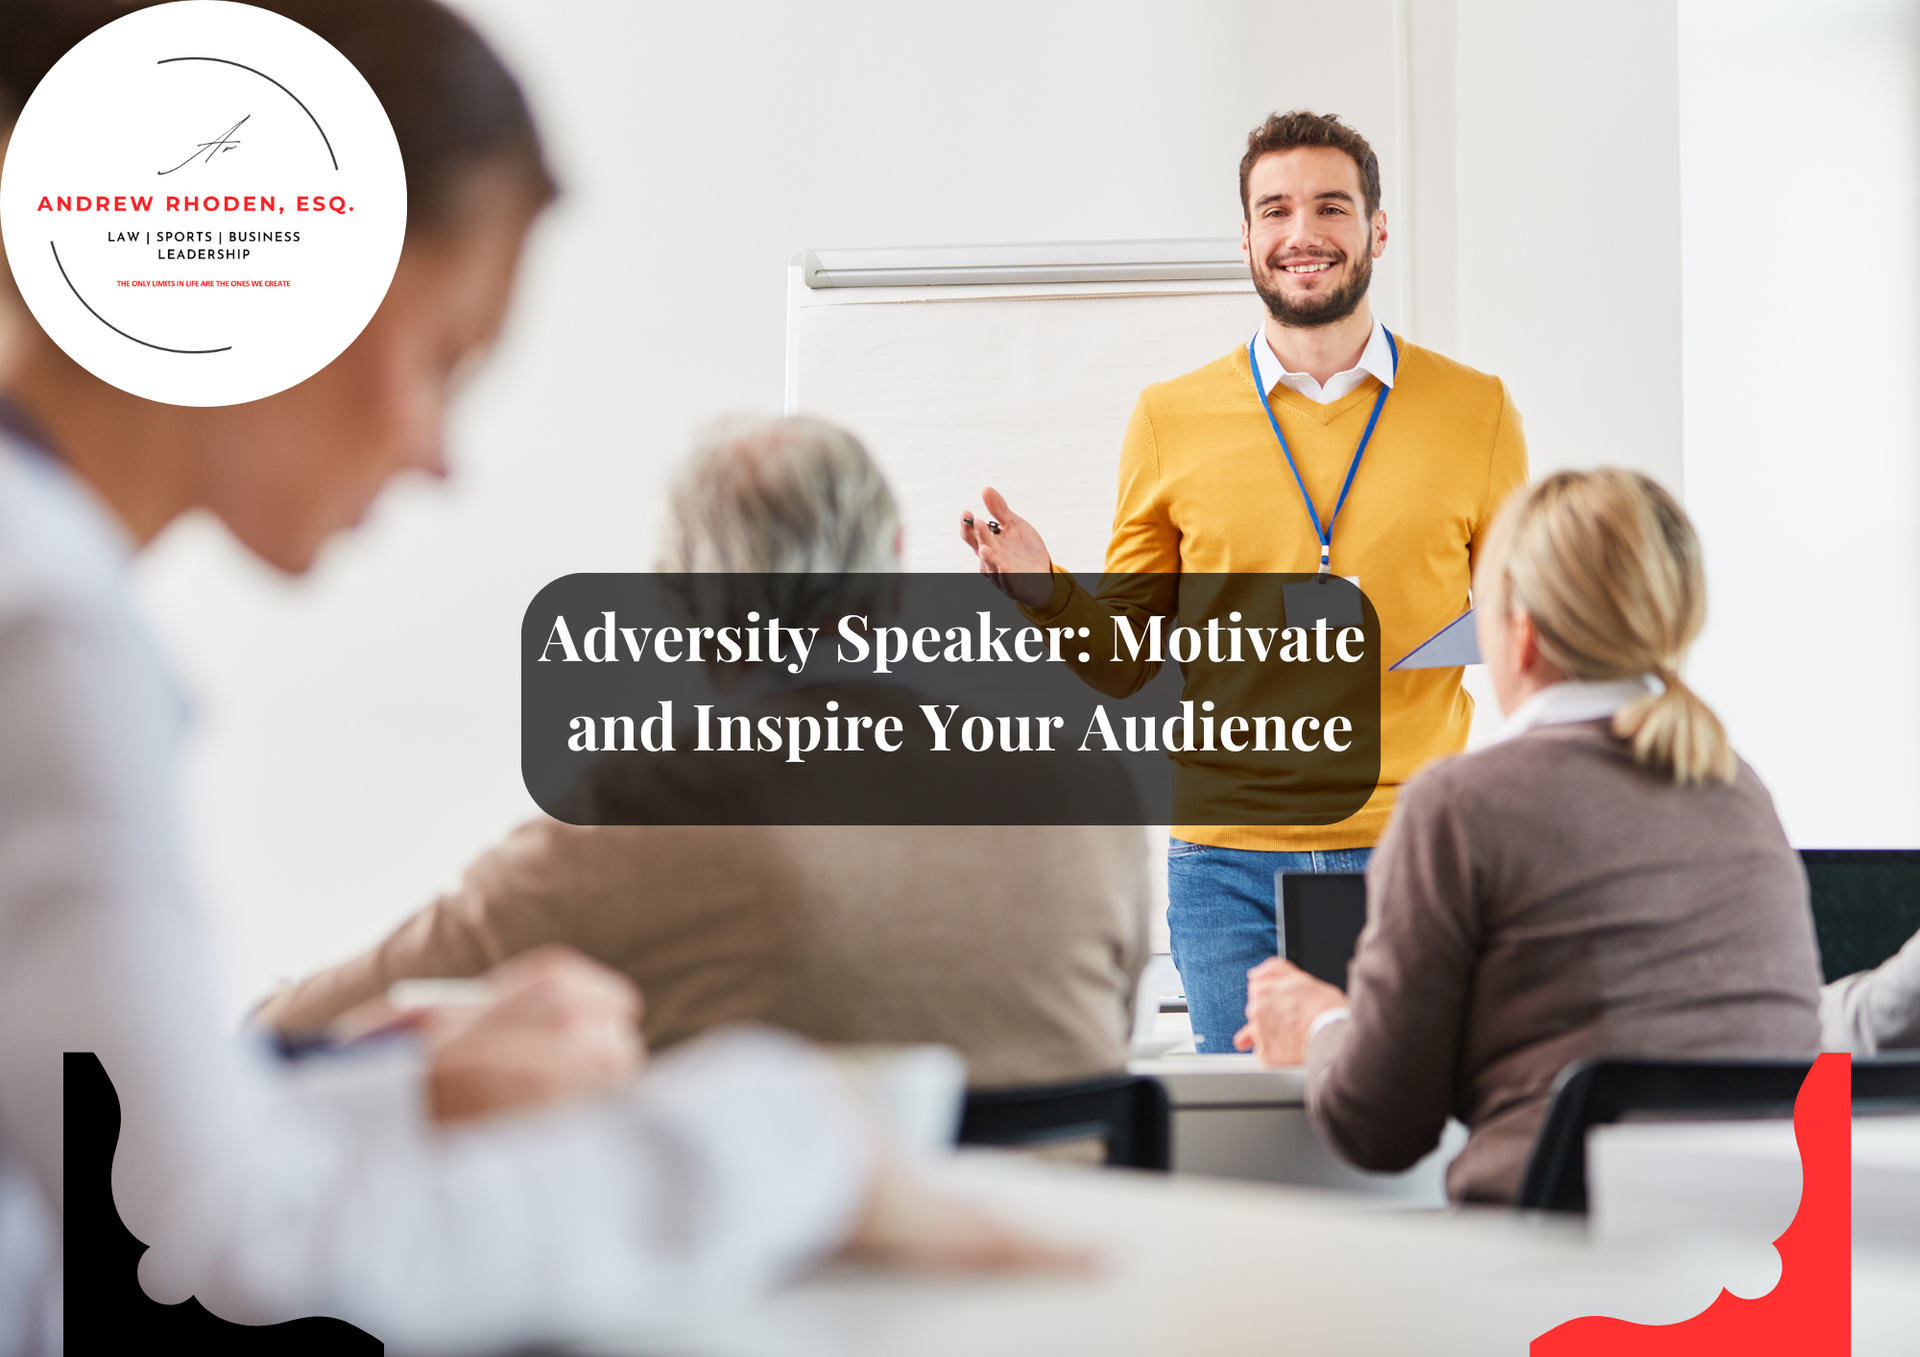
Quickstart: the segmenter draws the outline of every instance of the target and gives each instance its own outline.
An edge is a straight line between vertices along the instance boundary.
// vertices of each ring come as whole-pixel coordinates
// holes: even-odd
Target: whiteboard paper
[[[962,513],[979,507],[981,487],[992,484],[1042,533],[1056,562],[1086,577],[1100,571],[1112,522],[1120,441],[1140,390],[1148,384],[1184,374],[1245,344],[1265,313],[1249,281],[808,289],[794,268],[789,288],[788,410],[841,422],[861,438],[886,474],[902,506],[907,570],[970,570],[974,558],[957,534]]]

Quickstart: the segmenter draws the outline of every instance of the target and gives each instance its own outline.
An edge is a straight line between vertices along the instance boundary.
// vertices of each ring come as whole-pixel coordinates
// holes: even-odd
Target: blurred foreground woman
[[[215,1018],[204,948],[173,838],[172,769],[185,706],[126,596],[129,558],[183,512],[210,509],[252,552],[286,572],[305,571],[327,537],[357,522],[386,480],[407,468],[443,476],[442,418],[449,393],[496,337],[530,224],[554,191],[520,89],[474,31],[431,0],[282,0],[269,6],[327,38],[361,69],[388,110],[404,157],[411,206],[406,245],[385,302],[352,347],[307,382],[259,402],[217,409],[154,404],[100,383],[49,342],[9,295],[22,336],[0,388],[0,1353],[61,1350],[62,1052],[97,1052],[124,1112],[113,1178],[123,1221],[147,1245],[140,1280],[155,1300],[198,1298],[217,1315],[254,1324],[324,1313],[360,1324],[395,1350],[498,1348],[557,1338],[749,1296],[846,1245],[876,1256],[956,1264],[1021,1262],[1024,1246],[988,1222],[922,1194],[886,1165],[862,1114],[821,1057],[793,1039],[742,1029],[694,1044],[636,1080],[638,996],[626,979],[564,951],[520,957],[493,974],[494,1002],[471,1019],[368,1051],[287,1065],[229,1038]],[[129,7],[86,0],[0,0],[0,129],[72,43]]]

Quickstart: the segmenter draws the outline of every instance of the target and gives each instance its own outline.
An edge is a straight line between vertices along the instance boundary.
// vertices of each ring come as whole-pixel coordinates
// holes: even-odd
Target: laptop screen
[[[1876,966],[1899,950],[1920,928],[1920,850],[1800,850],[1810,884],[1810,901],[1825,979],[1829,981]]]
[[[1279,931],[1279,950],[1286,959],[1316,977],[1344,989],[1348,988],[1348,968],[1366,917],[1366,876],[1362,873],[1293,874],[1277,873],[1275,882]]]

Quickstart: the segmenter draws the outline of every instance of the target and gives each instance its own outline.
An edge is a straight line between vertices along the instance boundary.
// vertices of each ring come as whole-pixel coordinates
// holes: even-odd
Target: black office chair
[[[1004,1146],[1036,1146],[1099,1137],[1105,1141],[1105,1163],[1166,1172],[1170,1167],[1170,1106],[1164,1088],[1153,1078],[1117,1075],[1069,1084],[1018,1087],[971,1091],[967,1096],[958,1140],[964,1144]]]
[[[1920,850],[1802,850],[1800,855],[1808,875],[1812,907],[1824,978],[1828,981],[1879,965],[1920,930]]]
[[[1598,1059],[1572,1063],[1558,1078],[1515,1205],[1521,1209],[1585,1213],[1587,1209],[1586,1132],[1592,1126],[1616,1122],[1637,1114],[1735,1119],[1747,1117],[1790,1116],[1813,1057],[1790,1059],[1702,1060]],[[1920,1054],[1853,1060],[1852,1097],[1855,1114],[1920,1108]]]

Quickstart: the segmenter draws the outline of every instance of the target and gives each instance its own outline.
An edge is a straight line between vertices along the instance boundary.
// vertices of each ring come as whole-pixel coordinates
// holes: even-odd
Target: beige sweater
[[[258,1016],[284,1032],[312,1031],[401,978],[469,975],[545,941],[567,943],[631,975],[644,992],[646,1038],[657,1049],[727,1021],[764,1020],[826,1042],[942,1042],[962,1051],[975,1086],[1057,1081],[1112,1071],[1124,1063],[1133,988],[1145,958],[1147,894],[1143,832],[1135,827],[578,827],[543,818],[522,827],[473,865],[458,888],[413,916],[376,948],[275,995]]]
[[[1434,1147],[1450,1113],[1470,1127],[1470,1140],[1447,1174],[1453,1199],[1510,1202],[1517,1193],[1555,1076],[1584,1056],[1810,1055],[1819,1047],[1819,967],[1804,875],[1758,778],[1743,763],[1735,784],[1682,788],[1634,763],[1627,746],[1596,721],[1540,727],[1506,743],[1432,766],[1406,787],[1369,871],[1369,916],[1350,975],[1352,1018],[1324,1028],[1307,1050],[1309,1112],[1320,1135],[1353,1163],[1372,1169],[1404,1169]]]

